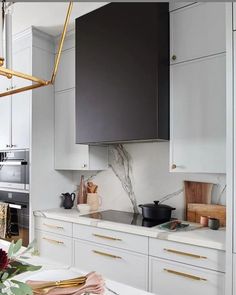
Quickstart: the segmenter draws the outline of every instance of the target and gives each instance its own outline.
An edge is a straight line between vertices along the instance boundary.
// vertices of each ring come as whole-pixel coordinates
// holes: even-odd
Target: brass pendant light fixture
[[[3,50],[1,44],[0,45],[0,75],[5,76],[6,79],[12,79],[13,76],[21,78],[33,83],[28,86],[26,86],[14,89],[11,89],[5,92],[0,93],[0,98],[3,97],[30,90],[51,85],[53,85],[55,81],[56,76],[60,60],[61,55],[64,42],[68,26],[73,5],[73,2],[69,2],[69,4],[64,25],[60,40],[60,41],[52,75],[50,80],[44,80],[40,78],[29,75],[24,73],[18,72],[8,68],[8,62],[6,67],[3,66],[5,61],[3,55]],[[6,14],[6,10],[9,8],[3,0],[2,5],[2,12],[0,15],[0,43],[2,42],[3,38],[3,27],[5,21],[6,26],[7,18],[5,19]],[[6,41],[6,48],[7,46],[7,39]],[[10,35],[9,38],[13,38]],[[7,29],[7,25],[5,29]],[[7,56],[7,51],[6,54]]]

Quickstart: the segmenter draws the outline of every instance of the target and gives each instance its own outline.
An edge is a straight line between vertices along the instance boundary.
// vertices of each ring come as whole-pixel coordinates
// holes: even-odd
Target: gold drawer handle
[[[207,281],[207,279],[200,277],[196,276],[181,272],[175,271],[176,270],[166,269],[164,268],[163,270],[167,272],[175,275],[180,276],[194,280],[199,281]]]
[[[52,243],[57,244],[64,244],[64,242],[56,240],[43,237],[43,240],[45,240]]]
[[[103,252],[95,250],[93,250],[94,253],[99,255],[108,257],[116,259],[122,259],[122,257],[118,256]]]
[[[52,225],[44,223],[43,224],[43,225],[48,227],[51,228],[60,229],[64,229],[64,227],[60,226]]]
[[[190,253],[180,251],[171,249],[164,248],[164,251],[168,251],[167,252],[175,254],[180,255],[186,256],[199,259],[207,259],[207,257],[203,256]]]
[[[122,239],[108,236],[101,235],[97,234],[93,234],[93,236],[104,239],[118,241],[122,241]]]

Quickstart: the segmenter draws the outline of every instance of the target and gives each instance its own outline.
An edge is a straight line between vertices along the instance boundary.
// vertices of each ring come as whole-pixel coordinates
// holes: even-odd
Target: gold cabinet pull
[[[175,254],[180,255],[186,256],[199,259],[207,259],[207,257],[203,256],[190,253],[180,251],[171,249],[164,248],[164,251],[168,251],[167,252]]]
[[[104,239],[116,241],[122,241],[122,239],[108,236],[101,235],[97,234],[93,234],[93,236]]]
[[[60,229],[64,229],[64,227],[60,226],[53,225],[49,224],[43,223],[44,226],[51,228]]]
[[[122,259],[122,257],[118,256],[103,252],[95,250],[91,250],[94,251],[92,252],[99,255],[108,257],[116,259]]]
[[[164,268],[163,270],[171,274],[178,275],[176,276],[181,276],[186,278],[198,281],[207,281],[207,279],[200,277],[192,275],[186,273],[180,272],[173,270]]]
[[[56,240],[43,237],[43,240],[45,240],[51,243],[58,244],[64,244],[64,242]]]

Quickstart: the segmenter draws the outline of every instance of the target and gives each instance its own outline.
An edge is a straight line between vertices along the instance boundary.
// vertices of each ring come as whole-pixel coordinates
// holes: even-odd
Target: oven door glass
[[[10,221],[11,219],[10,228],[9,237],[5,238],[5,240],[10,241],[17,241],[22,238],[22,242],[23,246],[27,247],[29,243],[29,216],[28,207],[25,205],[10,205],[10,216],[11,214]]]
[[[21,152],[14,152],[0,153],[0,187],[5,188],[23,189],[28,189],[29,180],[28,171],[28,152],[23,151]]]

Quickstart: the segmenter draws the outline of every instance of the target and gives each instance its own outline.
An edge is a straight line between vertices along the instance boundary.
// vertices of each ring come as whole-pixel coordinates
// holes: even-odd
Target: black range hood
[[[169,8],[168,3],[112,3],[76,19],[76,143],[83,144],[98,144],[107,143],[169,140]]]

